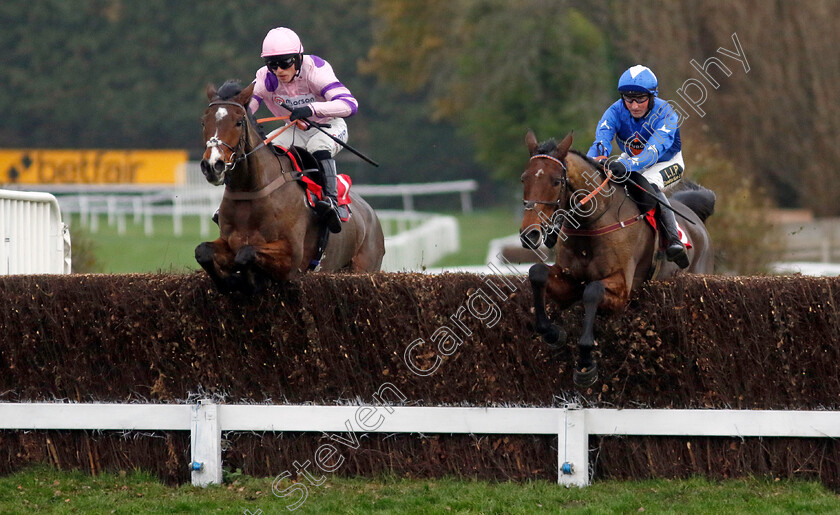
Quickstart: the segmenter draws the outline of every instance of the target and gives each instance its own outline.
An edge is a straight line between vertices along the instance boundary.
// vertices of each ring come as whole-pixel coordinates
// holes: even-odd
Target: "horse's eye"
[[[238,120],[236,123],[237,128],[238,127],[241,127],[243,125],[243,121],[242,120]]]
[[[554,186],[560,186],[562,183],[562,179],[558,178],[554,180]]]

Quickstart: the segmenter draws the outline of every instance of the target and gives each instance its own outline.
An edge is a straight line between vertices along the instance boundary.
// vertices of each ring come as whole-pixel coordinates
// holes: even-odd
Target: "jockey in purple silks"
[[[348,139],[347,125],[344,119],[357,113],[358,102],[349,90],[337,78],[329,63],[316,55],[305,55],[303,46],[296,32],[284,27],[278,27],[269,31],[263,42],[261,55],[267,64],[256,71],[254,94],[248,108],[253,114],[262,103],[276,116],[290,115],[290,123],[303,119],[331,125],[325,131],[344,142]],[[337,178],[336,165],[333,157],[343,147],[313,127],[304,130],[296,126],[285,131],[273,140],[273,144],[289,148],[294,144],[302,145],[317,160],[320,170],[324,175],[324,194],[316,209],[333,234],[341,231],[341,223],[337,208]],[[284,108],[281,103],[291,107],[291,111]]]

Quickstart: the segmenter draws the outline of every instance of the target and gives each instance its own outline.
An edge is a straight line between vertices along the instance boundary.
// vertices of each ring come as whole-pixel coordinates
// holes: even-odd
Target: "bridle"
[[[556,201],[540,201],[523,199],[523,203],[525,211],[534,210],[537,205],[546,205],[555,208],[551,218],[552,226],[556,223],[554,219],[558,213],[557,209],[561,207],[563,203],[560,199],[565,197],[566,191],[569,184],[568,177],[568,169],[565,163],[561,160],[553,156],[546,154],[536,154],[530,157],[530,160],[541,158],[550,160],[560,165],[563,170],[563,174],[560,179],[563,189],[562,193]],[[603,190],[613,177],[611,171],[605,168],[604,170],[606,177],[604,181],[570,208],[571,214],[578,214],[581,208]],[[583,235],[588,234],[590,231],[577,231],[578,234]],[[540,224],[544,227],[548,224],[544,222]],[[623,221],[621,226],[624,227]]]
[[[230,105],[238,107],[242,109],[244,113],[243,119],[246,127],[243,129],[236,147],[233,147],[218,137],[214,136],[207,140],[206,147],[211,148],[223,146],[230,150],[231,153],[229,161],[225,161],[225,172],[229,171],[239,163],[261,148],[266,145],[264,141],[255,147],[249,152],[246,153],[244,149],[246,142],[246,138],[249,128],[248,112],[246,107],[236,102],[223,100],[218,100],[208,104],[208,107],[220,105]],[[238,158],[236,153],[239,153],[241,147],[241,154]]]
[[[567,172],[568,172],[567,168],[564,162],[552,156],[545,154],[536,154],[530,157],[530,160],[541,158],[548,159],[560,165],[563,170],[563,174],[560,179],[561,183],[563,186],[563,194],[561,197],[565,196],[565,190],[568,184]],[[523,203],[525,211],[533,210],[538,205],[545,205],[557,208],[561,207],[562,203],[559,198],[554,201],[544,201],[523,199]]]

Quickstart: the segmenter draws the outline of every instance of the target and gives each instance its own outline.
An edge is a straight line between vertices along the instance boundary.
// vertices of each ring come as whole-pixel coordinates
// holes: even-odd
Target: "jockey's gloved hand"
[[[612,174],[615,179],[622,180],[629,176],[629,170],[625,164],[621,160],[617,160],[607,163],[607,169],[611,171]]]
[[[305,107],[301,107],[293,109],[290,114],[290,121],[295,121],[297,120],[312,117],[313,113],[312,109],[308,106],[303,106]]]

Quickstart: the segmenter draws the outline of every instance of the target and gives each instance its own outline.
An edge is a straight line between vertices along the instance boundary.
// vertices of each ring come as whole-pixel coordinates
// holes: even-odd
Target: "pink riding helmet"
[[[304,50],[301,42],[297,34],[289,28],[282,27],[278,27],[269,31],[263,42],[261,57],[295,54],[302,54]]]

